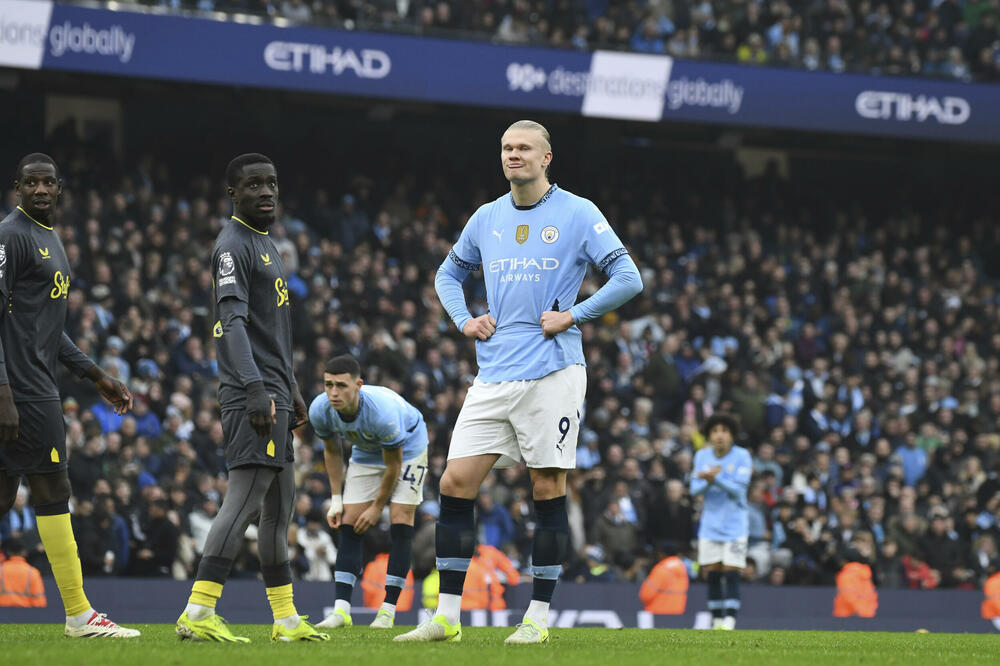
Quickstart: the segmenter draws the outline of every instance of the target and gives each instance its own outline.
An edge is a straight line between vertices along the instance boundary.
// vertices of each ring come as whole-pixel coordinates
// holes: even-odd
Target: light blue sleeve
[[[745,498],[752,473],[752,461],[747,452],[742,452],[735,465],[735,470],[731,473],[721,473],[716,477],[715,484],[722,489],[734,499],[739,500]]]
[[[574,323],[581,323],[598,317],[619,307],[640,292],[643,287],[641,277],[633,260],[629,257],[626,249],[596,205],[587,200],[583,200],[577,212],[577,221],[583,230],[581,253],[583,259],[609,274],[609,281],[587,300],[573,306],[570,310]]]
[[[690,492],[693,497],[703,494],[708,488],[708,483],[703,479],[693,477],[690,483]]]
[[[478,233],[480,212],[478,209],[469,220],[456,243],[438,269],[435,281],[435,288],[440,301],[460,332],[472,317],[468,309],[462,285],[469,275],[478,269],[481,263],[481,256],[478,244]]]
[[[594,203],[584,199],[580,201],[574,217],[574,223],[581,231],[581,258],[588,262],[593,264],[603,271],[615,258],[628,253],[623,244],[604,216]]]
[[[690,483],[690,492],[692,496],[697,496],[702,494],[707,491],[709,485],[708,482],[703,479],[696,477],[701,463],[700,459],[699,450],[695,455],[692,465],[692,477]]]
[[[309,409],[309,420],[317,436],[323,439],[327,439],[331,437],[335,434],[330,427],[327,416],[327,410],[330,404],[325,392],[315,397],[311,403]]]
[[[626,253],[616,257],[605,269],[610,279],[595,293],[584,301],[573,306],[570,310],[574,323],[579,323],[597,318],[621,306],[642,291],[643,285],[640,274],[632,258]]]

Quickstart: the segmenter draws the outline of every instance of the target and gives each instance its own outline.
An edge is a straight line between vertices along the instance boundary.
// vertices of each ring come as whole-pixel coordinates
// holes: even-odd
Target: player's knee
[[[416,505],[396,504],[390,503],[390,520],[391,524],[401,524],[413,526],[415,519],[415,515]]]
[[[71,498],[71,488],[67,472],[58,473],[32,476],[28,479],[31,490],[32,506],[40,506],[66,502]]]
[[[533,499],[538,500],[544,500],[551,499],[562,496],[566,494],[565,481],[565,472],[561,470],[536,470],[532,477]]]
[[[442,477],[440,485],[440,490],[441,494],[453,497],[458,497],[468,499],[474,499],[478,491],[478,486],[474,487],[468,480],[463,479],[461,475],[456,473],[449,466],[445,471]]]
[[[441,495],[456,496],[456,491],[457,487],[447,469],[443,475],[439,486]]]
[[[342,517],[342,525],[346,527],[350,527],[352,530],[358,519],[361,515],[371,504],[367,503],[366,504],[356,505],[346,505]]]

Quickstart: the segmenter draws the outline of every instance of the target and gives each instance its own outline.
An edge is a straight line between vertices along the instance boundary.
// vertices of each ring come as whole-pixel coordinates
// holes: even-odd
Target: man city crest
[[[559,232],[557,228],[553,226],[547,226],[542,230],[541,235],[542,241],[548,244],[554,243],[559,237]]]
[[[515,239],[518,244],[524,244],[527,240],[529,236],[529,225],[518,225],[516,231]]]

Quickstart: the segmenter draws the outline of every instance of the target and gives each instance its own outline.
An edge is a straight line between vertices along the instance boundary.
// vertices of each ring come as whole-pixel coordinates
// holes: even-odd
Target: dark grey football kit
[[[230,483],[222,506],[209,534],[196,579],[225,583],[251,520],[259,513],[258,544],[262,575],[268,588],[292,583],[286,542],[295,493],[291,426],[293,385],[290,305],[283,263],[269,235],[235,217],[221,229],[212,256],[216,301],[217,321],[214,328],[220,375],[219,397]],[[276,405],[276,421],[267,440],[252,429],[248,417],[249,388],[261,383]]]
[[[226,441],[226,458],[230,468],[253,464],[281,467],[293,461],[292,439],[288,426],[292,423],[292,387],[293,383],[290,306],[283,263],[269,235],[256,230],[235,218],[224,226],[217,239],[213,254],[217,317],[214,333],[218,352],[220,381],[219,398]],[[247,385],[261,381],[275,403],[277,423],[272,426],[272,438],[264,441],[250,426],[246,411],[248,394]]]
[[[0,223],[0,296],[3,306],[0,316],[0,383],[9,383],[19,418],[18,440],[4,448],[0,457],[0,472],[10,475],[48,473],[67,468],[65,427],[57,382],[57,364],[61,363],[82,379],[95,364],[70,339],[64,331],[71,274],[69,263],[62,243],[54,229],[35,220],[18,207]]]

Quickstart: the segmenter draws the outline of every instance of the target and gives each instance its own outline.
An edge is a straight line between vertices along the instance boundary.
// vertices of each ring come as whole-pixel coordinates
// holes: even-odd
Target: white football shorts
[[[485,383],[478,380],[470,387],[454,428],[448,455],[449,460],[487,454],[500,454],[495,468],[513,467],[523,461],[530,468],[551,468],[572,469],[576,468],[576,451],[587,380],[585,365],[572,365],[538,379]]]
[[[366,465],[351,463],[348,467],[344,487],[343,500],[344,504],[361,504],[373,501],[376,497],[385,470],[385,466]],[[423,498],[422,492],[428,464],[428,456],[426,449],[421,455],[409,461],[403,461],[400,475],[390,499],[390,503],[413,505],[419,505]]]
[[[721,563],[725,566],[740,568],[745,568],[748,546],[748,538],[744,537],[730,541],[718,541],[703,539],[698,539],[698,565],[707,565]]]

